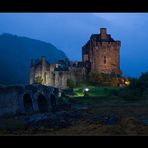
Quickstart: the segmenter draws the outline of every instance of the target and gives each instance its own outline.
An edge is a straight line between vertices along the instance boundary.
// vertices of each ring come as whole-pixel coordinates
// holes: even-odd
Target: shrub
[[[110,75],[108,74],[101,73],[91,72],[89,75],[89,82],[93,84],[94,85],[107,86],[111,86],[112,84],[112,80]]]
[[[73,88],[76,87],[76,82],[71,79],[68,79],[67,81],[67,85],[69,88]]]
[[[104,91],[108,91],[108,88],[104,88]]]
[[[35,77],[34,83],[37,84],[42,84],[43,80],[41,76],[36,76],[38,77]]]
[[[132,78],[131,77],[131,81],[130,79],[131,83],[130,86],[127,88],[134,90],[138,91],[137,92],[137,94],[135,95],[141,96],[139,97],[143,96],[143,92],[144,93],[147,88],[148,90],[148,72],[144,72],[146,73],[142,73],[140,77],[138,78],[140,79]]]

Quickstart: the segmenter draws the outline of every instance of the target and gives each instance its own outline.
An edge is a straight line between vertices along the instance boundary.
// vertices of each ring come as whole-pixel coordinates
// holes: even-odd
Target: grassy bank
[[[75,97],[83,97],[85,93],[85,89],[88,89],[88,93],[90,97],[105,96],[109,95],[113,90],[118,90],[121,88],[117,87],[102,87],[88,86],[86,87],[85,85],[84,87],[74,88]]]

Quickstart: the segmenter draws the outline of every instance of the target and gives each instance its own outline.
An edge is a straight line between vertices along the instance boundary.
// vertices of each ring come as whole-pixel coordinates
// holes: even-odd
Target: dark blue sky
[[[108,33],[112,35],[113,38],[117,40],[121,40],[121,68],[125,76],[139,76],[143,72],[148,71],[148,59],[147,61],[148,53],[148,13],[0,13],[0,34],[5,33],[10,33],[15,34],[21,36],[26,36],[32,38],[37,39],[48,42],[54,44],[58,48],[64,51],[71,60],[81,60],[81,47],[86,43],[89,38],[91,34],[99,33],[99,27],[105,27],[108,29]]]

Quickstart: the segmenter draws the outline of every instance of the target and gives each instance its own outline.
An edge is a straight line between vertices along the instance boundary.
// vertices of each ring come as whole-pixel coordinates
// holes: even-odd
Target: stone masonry
[[[16,85],[14,86],[0,86],[0,116],[7,115],[26,114],[30,114],[48,112],[52,111],[54,107],[56,107],[59,103],[59,90],[56,88],[47,86],[39,85]]]
[[[30,70],[30,84],[34,84],[37,77],[41,77],[42,81],[43,80],[42,84],[47,86],[51,86],[63,89],[67,88],[67,83],[68,79],[70,79],[76,82],[78,82],[84,79],[85,73],[85,69],[82,62],[74,62],[66,60],[59,60],[59,62],[55,64],[51,64],[47,61],[45,57],[44,56],[40,58],[42,59],[36,60],[32,60]]]
[[[110,34],[107,34],[107,29],[105,28],[100,28],[100,34],[95,34],[91,35],[90,39],[82,48],[82,58],[86,68],[88,69],[88,73],[89,72],[105,73],[109,74],[113,72],[118,75],[122,75],[122,71],[120,69],[120,52],[121,42],[112,38]]]

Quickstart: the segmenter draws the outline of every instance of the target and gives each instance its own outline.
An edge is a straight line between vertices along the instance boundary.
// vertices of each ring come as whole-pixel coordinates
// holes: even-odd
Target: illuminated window
[[[106,64],[106,56],[104,56],[104,64]]]

